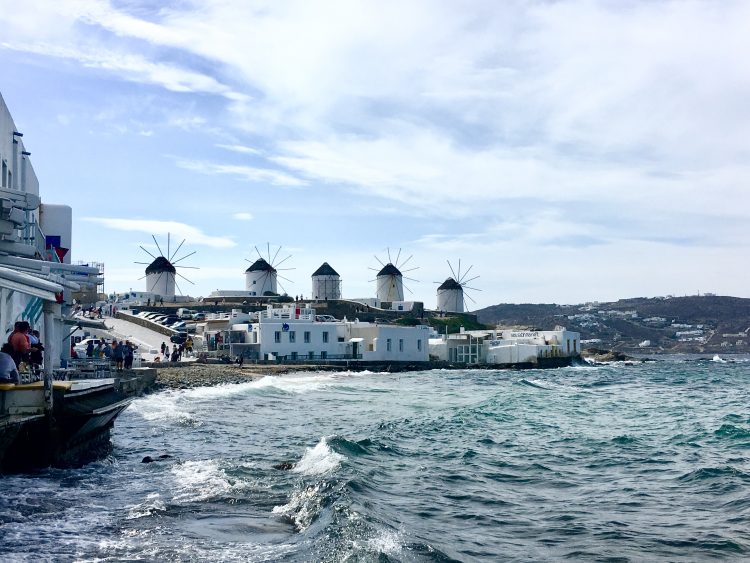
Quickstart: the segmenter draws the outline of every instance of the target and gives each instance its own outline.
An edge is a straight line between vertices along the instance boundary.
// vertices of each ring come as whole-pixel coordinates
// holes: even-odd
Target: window
[[[252,284],[253,283],[254,286],[256,284],[257,280],[253,280]]]
[[[308,359],[314,359],[314,353],[313,351],[309,351],[308,354]]]
[[[291,343],[295,343],[296,341],[296,331],[290,331],[289,334],[289,342]]]
[[[7,164],[5,160],[3,160],[2,165],[2,186],[3,188],[7,187],[7,179],[6,181],[8,169]]]
[[[275,343],[280,343],[281,341],[281,332],[279,331],[275,331],[274,334],[274,339]]]
[[[418,340],[417,341],[417,350],[420,351],[422,350],[422,340],[420,339]]]
[[[327,357],[327,352],[325,351],[321,351],[321,359],[326,359]]]
[[[298,358],[298,353],[296,352],[291,352],[291,360],[297,360]]]
[[[345,342],[345,338],[343,337],[339,337],[337,338],[338,342]]]
[[[304,337],[304,343],[310,343],[310,331],[304,331],[303,339]]]
[[[390,352],[392,348],[392,343],[390,338],[386,340],[386,351]]]
[[[322,339],[323,343],[328,343],[329,341],[329,335],[328,331],[324,331],[322,334]]]
[[[403,339],[399,339],[399,352],[403,352],[404,348],[404,341]]]

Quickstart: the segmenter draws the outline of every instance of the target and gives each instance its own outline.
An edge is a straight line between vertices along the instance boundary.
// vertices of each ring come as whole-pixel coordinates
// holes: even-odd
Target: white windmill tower
[[[278,262],[274,263],[282,247],[278,246],[272,258],[271,255],[270,244],[267,243],[267,257],[262,256],[256,245],[255,250],[259,257],[249,266],[245,272],[245,289],[257,296],[272,295],[278,295],[278,291],[277,287],[280,286],[284,289],[278,281],[278,277],[290,281],[278,273],[280,271],[294,269],[292,268],[278,268],[292,256],[290,255]]]
[[[143,262],[135,262],[139,264],[146,264],[145,274],[146,282],[146,291],[154,294],[155,296],[163,298],[173,298],[175,295],[175,287],[182,295],[182,293],[176,281],[176,276],[181,277],[193,285],[193,282],[178,272],[177,268],[199,269],[197,267],[177,265],[177,263],[196,253],[196,251],[191,252],[175,260],[175,258],[186,239],[181,242],[173,253],[171,253],[171,236],[168,232],[167,243],[167,252],[165,256],[154,235],[152,237],[159,252],[159,256],[154,255],[141,245],[139,247],[152,257],[153,261],[149,263]]]
[[[325,261],[312,275],[312,298],[316,300],[336,300],[341,299],[341,282],[339,274]]]
[[[406,264],[410,261],[413,255],[402,262],[399,262],[401,252],[400,248],[395,260],[391,259],[390,249],[387,249],[388,262],[384,263],[376,255],[375,257],[382,267],[379,271],[374,268],[370,268],[378,272],[376,276],[376,297],[378,301],[392,302],[404,300],[404,293],[403,274],[418,269],[418,267],[414,267],[407,270],[401,271]],[[407,278],[412,281],[417,281],[412,278]]]
[[[466,285],[480,276],[468,277],[469,273],[474,266],[470,266],[462,275],[461,268],[461,262],[459,258],[457,273],[448,260],[448,263],[452,276],[447,278],[437,289],[437,310],[444,312],[454,312],[461,313],[465,311],[465,297],[474,302],[470,296],[465,293],[465,289],[479,291],[481,290]]]

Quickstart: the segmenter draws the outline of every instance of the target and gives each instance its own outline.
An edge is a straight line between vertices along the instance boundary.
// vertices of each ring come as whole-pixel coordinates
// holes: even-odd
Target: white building
[[[482,331],[463,331],[457,334],[439,336],[430,339],[430,356],[438,360],[457,363],[498,365],[531,364],[541,365],[559,363],[559,359],[571,359],[580,355],[580,333],[569,331],[563,327],[557,327],[552,331],[504,330]]]
[[[71,291],[94,290],[102,282],[99,269],[71,264],[72,209],[65,205],[50,205],[41,202],[39,184],[30,160],[30,153],[24,144],[24,136],[17,128],[4,101],[0,95],[0,321],[6,340],[16,321],[27,321],[35,329],[39,330],[45,347],[45,372],[51,375],[51,370],[59,366],[62,359],[69,357],[69,333],[74,322],[71,318]]]
[[[162,298],[166,300],[171,300],[175,295],[175,284],[176,268],[163,256],[158,256],[152,263],[148,265],[145,271],[146,276],[147,292],[152,294],[158,298]]]
[[[264,360],[284,359],[295,361],[303,360],[324,361],[342,360],[372,362],[427,362],[428,356],[429,326],[406,327],[345,320],[316,322],[315,310],[308,307],[299,308],[291,305],[276,309],[269,305],[260,315],[257,323],[246,322],[233,324],[228,336],[230,355],[235,356],[243,354],[247,357]],[[226,335],[222,340],[227,341]]]
[[[464,311],[464,300],[463,287],[453,278],[447,278],[437,289],[437,310],[443,312],[456,312],[460,313]]]
[[[379,301],[389,302],[398,301],[404,301],[403,282],[403,276],[399,269],[392,263],[388,263],[379,271],[376,277],[376,296]]]
[[[246,291],[250,292],[251,296],[263,296],[267,294],[277,294],[277,270],[263,258],[259,258],[245,271],[246,283]]]
[[[311,295],[313,300],[337,300],[341,299],[341,282],[339,274],[325,261],[312,275],[312,291]]]

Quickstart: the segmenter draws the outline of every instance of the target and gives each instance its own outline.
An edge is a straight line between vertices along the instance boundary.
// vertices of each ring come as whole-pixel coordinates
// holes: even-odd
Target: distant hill
[[[558,325],[580,332],[582,341],[588,341],[589,346],[648,353],[663,352],[705,353],[750,353],[750,299],[733,297],[707,295],[701,296],[624,299],[609,303],[589,303],[577,305],[539,304],[499,304],[475,311],[480,322],[490,325],[515,326],[542,329],[551,329]]]

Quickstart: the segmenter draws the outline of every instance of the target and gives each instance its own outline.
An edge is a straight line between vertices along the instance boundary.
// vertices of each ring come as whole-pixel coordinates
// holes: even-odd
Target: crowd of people
[[[86,359],[106,359],[110,361],[117,371],[132,368],[135,352],[139,347],[127,340],[118,341],[113,339],[111,343],[102,338],[95,342],[93,340],[89,340],[85,352]],[[76,358],[78,355],[73,347],[71,350],[71,357]]]
[[[14,329],[0,349],[0,383],[18,383],[20,379],[19,373],[27,371],[38,375],[42,369],[44,347],[40,339],[40,332],[31,328],[29,321],[19,321],[14,324]]]
[[[0,383],[20,383],[20,373],[28,372],[39,375],[42,368],[44,347],[40,340],[40,332],[32,329],[28,321],[19,321],[15,323],[14,329],[0,349]],[[119,371],[131,369],[138,346],[128,340],[113,340],[109,342],[103,338],[89,340],[85,350],[85,358],[92,360],[109,360],[115,370]],[[183,344],[169,346],[163,341],[161,345],[160,354],[156,357],[155,362],[179,362],[184,356],[193,357],[193,338],[189,336]],[[71,342],[71,358],[79,360],[79,355]]]
[[[160,348],[161,356],[157,356],[154,361],[158,363],[165,362],[178,362],[182,360],[183,354],[188,357],[193,357],[193,349],[194,343],[192,337],[188,336],[185,342],[178,345],[173,343],[171,351],[168,344],[166,342],[162,342]]]

